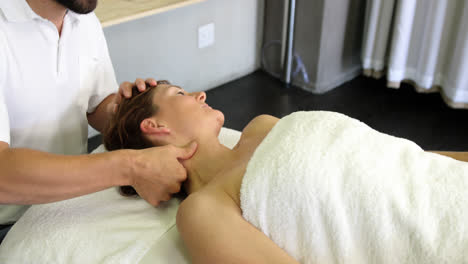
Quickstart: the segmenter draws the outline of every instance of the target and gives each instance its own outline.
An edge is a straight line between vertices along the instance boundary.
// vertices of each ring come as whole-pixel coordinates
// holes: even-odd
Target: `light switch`
[[[198,28],[198,48],[202,49],[203,48],[213,45],[215,42],[215,28],[214,23],[210,23],[202,26]]]

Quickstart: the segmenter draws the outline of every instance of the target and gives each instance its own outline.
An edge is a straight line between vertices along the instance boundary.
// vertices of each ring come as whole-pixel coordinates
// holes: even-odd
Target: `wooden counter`
[[[103,27],[109,26],[140,18],[174,9],[196,3],[201,2],[206,0],[100,0],[98,2],[98,6],[95,12]]]

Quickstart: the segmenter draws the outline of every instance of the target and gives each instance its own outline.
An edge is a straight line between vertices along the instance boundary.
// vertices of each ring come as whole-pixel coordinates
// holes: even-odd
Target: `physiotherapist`
[[[131,185],[151,204],[156,206],[162,201],[170,200],[171,194],[179,191],[182,183],[186,178],[186,171],[179,161],[190,158],[196,150],[195,142],[184,148],[169,146],[138,150],[124,150],[99,154],[87,155],[87,124],[102,132],[122,96],[131,97],[131,88],[136,84],[141,91],[145,89],[145,81],[138,78],[135,83],[125,82],[118,87],[101,25],[93,12],[98,0],[0,0],[0,205],[0,229],[8,230],[8,226],[17,221],[29,205],[58,201],[99,191],[114,186]],[[156,79],[146,79],[149,85],[156,85]]]

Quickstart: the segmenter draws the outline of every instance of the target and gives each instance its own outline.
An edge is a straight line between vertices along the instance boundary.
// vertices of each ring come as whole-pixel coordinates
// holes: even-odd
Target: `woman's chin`
[[[218,113],[217,118],[218,123],[220,127],[220,128],[224,125],[224,121],[225,119],[224,115],[221,111],[217,110],[214,110]]]
[[[224,124],[224,115],[221,111],[217,110],[213,110],[217,112],[216,121],[216,130],[218,136],[220,132],[220,131]]]

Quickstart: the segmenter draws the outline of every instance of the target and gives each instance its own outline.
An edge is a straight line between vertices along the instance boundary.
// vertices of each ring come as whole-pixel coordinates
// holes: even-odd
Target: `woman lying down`
[[[198,142],[198,150],[192,158],[184,163],[188,171],[188,179],[184,186],[188,196],[178,209],[177,226],[194,263],[462,263],[468,263],[468,163],[433,153],[425,152],[413,142],[377,132],[359,121],[337,113],[327,112],[297,112],[279,120],[271,116],[263,115],[255,118],[244,128],[239,142],[232,150],[219,143],[218,134],[224,122],[223,114],[207,105],[205,92],[187,93],[182,88],[161,81],[158,86],[122,102],[105,138],[106,147],[110,150],[125,148],[143,148],[168,144],[183,146],[194,140]],[[459,153],[461,158],[467,153]]]

